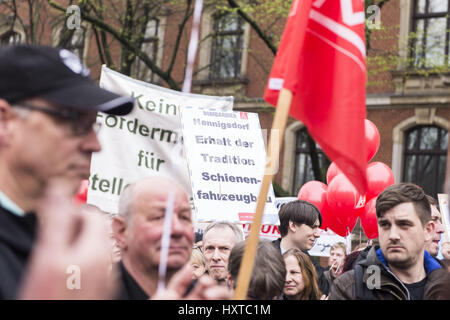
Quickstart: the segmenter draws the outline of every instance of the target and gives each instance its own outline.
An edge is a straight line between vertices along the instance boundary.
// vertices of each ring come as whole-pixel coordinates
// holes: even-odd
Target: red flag
[[[330,159],[334,161],[359,191],[364,194],[367,186],[366,175],[366,150],[364,122],[366,115],[365,96],[366,74],[364,20],[364,3],[360,0],[294,0],[278,51],[272,69],[264,97],[271,105],[276,105],[279,92],[282,88],[289,89],[294,94],[290,109],[290,115],[306,125],[310,134]]]

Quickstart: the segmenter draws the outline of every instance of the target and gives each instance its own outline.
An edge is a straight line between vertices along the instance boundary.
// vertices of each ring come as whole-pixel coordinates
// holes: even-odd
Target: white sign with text
[[[266,164],[266,153],[261,129],[257,113],[216,111],[197,108],[186,108],[180,109],[184,145],[189,168],[197,222],[204,222],[224,220],[237,223],[242,223],[251,221],[256,210],[256,204]],[[278,211],[275,205],[275,198],[272,186],[270,186],[264,211],[262,224],[278,225]]]

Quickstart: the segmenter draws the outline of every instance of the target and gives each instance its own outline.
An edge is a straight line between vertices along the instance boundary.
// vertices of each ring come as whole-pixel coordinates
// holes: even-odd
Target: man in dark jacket
[[[119,291],[116,298],[122,300],[142,300],[151,298],[166,299],[228,299],[230,294],[226,287],[220,286],[206,276],[192,282],[192,270],[188,270],[194,239],[194,231],[191,216],[191,206],[186,193],[180,185],[170,179],[160,176],[142,178],[128,186],[122,192],[119,204],[119,213],[113,220],[112,226],[115,238],[121,250],[122,259],[119,263]],[[173,213],[165,267],[160,270],[160,265],[162,258],[164,226],[167,202],[167,198],[173,193]],[[165,273],[162,279],[166,288],[175,287],[177,294],[171,294],[169,289],[165,291],[159,287],[160,275],[165,269]],[[180,275],[188,276],[183,281],[179,281]]]
[[[279,212],[280,225],[279,229],[281,238],[273,241],[276,246],[280,248],[282,254],[286,251],[292,248],[297,248],[301,250],[310,257],[308,252],[314,245],[316,239],[320,237],[319,231],[322,221],[321,215],[317,207],[310,203],[303,200],[296,200],[287,203],[282,206]],[[329,291],[329,284],[324,274],[325,268],[321,267],[318,263],[311,259],[311,260],[315,267],[318,276],[319,284],[319,288],[323,294],[328,295]]]
[[[387,188],[379,195],[376,204],[376,211],[378,223],[380,247],[372,247],[362,251],[353,270],[347,271],[334,281],[329,298],[331,300],[375,299],[380,300],[415,300],[434,299],[438,298],[444,286],[443,280],[446,270],[425,250],[425,243],[433,237],[435,225],[431,219],[431,211],[429,203],[422,189],[412,183],[401,183]]]
[[[0,48],[0,125],[0,235],[0,299],[17,299],[18,288],[35,241],[36,230],[40,217],[34,214],[49,183],[57,179],[69,184],[71,189],[75,193],[82,179],[89,178],[91,153],[101,150],[95,131],[97,111],[102,111],[110,114],[121,115],[129,114],[133,107],[133,98],[123,97],[100,88],[88,77],[89,71],[76,56],[67,50],[40,46],[15,45]]]

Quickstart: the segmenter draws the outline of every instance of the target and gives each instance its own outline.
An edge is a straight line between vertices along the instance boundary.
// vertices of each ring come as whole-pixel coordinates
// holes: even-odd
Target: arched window
[[[448,131],[440,127],[427,125],[429,126],[416,126],[405,132],[404,160],[403,181],[408,182],[412,182],[422,187],[426,193],[434,197],[439,193],[443,193],[443,186],[445,178],[447,150],[448,146]]]
[[[302,128],[297,132],[296,136],[295,159],[294,181],[293,186],[292,194],[297,195],[302,185],[311,180],[315,180],[310,153],[310,149],[308,139],[308,134],[306,128]],[[319,164],[322,176],[325,177],[327,169],[330,163],[330,161],[325,155],[318,144],[315,144],[317,151],[319,160]]]

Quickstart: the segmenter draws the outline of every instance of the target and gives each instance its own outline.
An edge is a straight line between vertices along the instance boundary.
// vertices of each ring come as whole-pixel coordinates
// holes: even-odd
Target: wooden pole
[[[278,160],[289,112],[290,106],[292,99],[292,92],[283,88],[280,92],[274,117],[272,128],[272,133],[277,130],[279,134],[273,154],[271,153],[272,147],[272,137],[268,143],[267,156],[266,170],[262,182],[260,191],[257,202],[255,215],[252,222],[250,231],[245,248],[238,275],[237,284],[234,297],[235,300],[245,300],[247,297],[247,293],[254,265],[261,226],[263,213],[267,197],[269,187],[273,180],[274,174],[270,168],[278,168]]]

